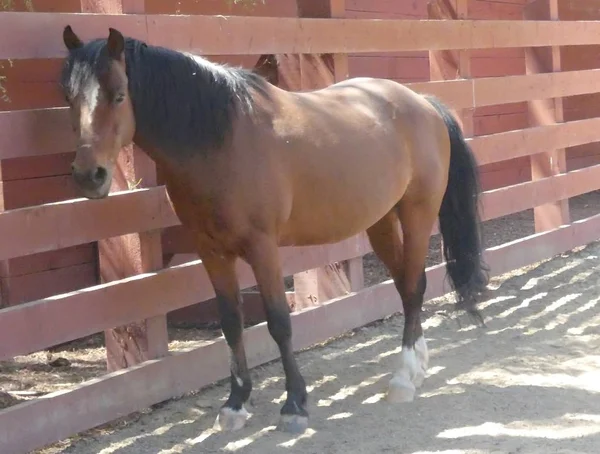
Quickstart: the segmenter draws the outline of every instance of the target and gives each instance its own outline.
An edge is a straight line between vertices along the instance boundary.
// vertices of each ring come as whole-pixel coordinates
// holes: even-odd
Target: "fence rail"
[[[6,446],[9,453],[14,446],[24,451],[49,443],[172,397],[203,387],[229,375],[227,345],[222,337],[185,352],[176,352],[163,359],[150,361],[85,383],[67,392],[55,392],[35,401],[0,411],[0,446]],[[322,305],[292,314],[293,344],[296,351],[326,340],[354,328],[377,320],[397,311],[398,299],[393,282],[387,281]],[[596,239],[600,228],[600,214],[568,226],[534,235],[486,250],[486,259],[491,266],[494,275],[544,259]],[[266,322],[245,330],[249,366],[253,367],[278,358],[278,352],[269,335]],[[443,284],[445,265],[438,265],[427,269],[428,286],[426,298],[440,296],[448,290]],[[173,283],[168,283],[169,290],[177,288]],[[51,414],[52,418],[41,416]]]
[[[63,58],[62,27],[69,23],[84,39],[106,35],[109,25],[147,42],[208,55],[396,52],[585,45],[600,45],[600,22],[435,20],[369,20],[199,16],[70,14],[46,13],[0,13],[0,59],[40,59]],[[0,453],[30,450],[165,399],[206,385],[229,374],[225,342],[219,339],[187,352],[177,353],[87,382],[68,392],[60,392],[0,411]],[[108,329],[157,316],[215,296],[201,261],[195,261],[0,310],[0,361]],[[117,193],[99,202],[80,199],[0,212],[0,236],[8,240],[0,243],[0,260],[59,249],[146,230],[157,230],[179,225],[163,186]],[[595,93],[600,92],[600,69],[407,84],[416,91],[437,95],[457,110]],[[293,313],[294,347],[300,349],[398,311],[398,295],[390,281],[336,298],[320,306]],[[517,158],[539,156],[554,150],[600,141],[600,117],[535,126],[468,139],[481,166]],[[0,112],[0,160],[62,153],[74,147],[68,116],[57,91],[55,108]],[[485,192],[483,196],[483,217],[486,221],[600,189],[600,164]],[[597,239],[600,228],[600,214],[489,249],[485,251],[493,276],[532,263]],[[284,276],[336,262],[360,257],[372,251],[364,234],[331,246],[281,249]],[[247,330],[249,363],[255,366],[278,356],[264,323]],[[428,299],[450,290],[444,283],[445,265],[428,268]],[[238,269],[242,289],[256,284],[249,267],[241,262]]]
[[[405,84],[411,88],[420,92],[435,95],[457,109],[482,107],[551,98],[583,95],[597,92],[600,85],[600,69],[585,70],[525,75],[456,80]],[[73,145],[73,138],[71,133],[67,107],[57,107],[49,109],[23,110],[0,112],[0,131],[4,132],[0,138],[0,159],[7,159],[19,157],[43,155],[63,152],[65,148]],[[33,128],[38,132],[34,137],[26,133]],[[57,103],[63,103],[57,93]]]
[[[16,13],[4,13],[0,19],[0,59],[49,58],[62,58],[65,54],[61,34],[55,32],[70,24],[84,39],[107,35],[109,26],[117,28],[125,34],[155,44],[208,55],[231,55],[351,53],[446,50],[453,49],[480,49],[582,45],[600,45],[600,24],[596,21],[575,21],[555,22],[551,21],[467,20],[400,20],[281,18],[229,16],[141,15],[132,14],[120,15],[58,13]],[[21,37],[17,42],[11,38],[16,35]],[[29,34],[21,34],[21,30],[29,30]]]

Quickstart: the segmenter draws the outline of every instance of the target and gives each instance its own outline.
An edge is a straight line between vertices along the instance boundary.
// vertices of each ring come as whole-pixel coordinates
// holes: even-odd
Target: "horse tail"
[[[445,122],[449,134],[451,147],[448,182],[439,213],[439,221],[443,242],[443,252],[452,287],[457,294],[456,308],[465,310],[483,324],[483,319],[476,306],[480,295],[485,292],[489,279],[488,268],[483,259],[480,225],[479,204],[481,191],[477,163],[456,119],[445,105],[432,96],[424,97],[433,105]]]

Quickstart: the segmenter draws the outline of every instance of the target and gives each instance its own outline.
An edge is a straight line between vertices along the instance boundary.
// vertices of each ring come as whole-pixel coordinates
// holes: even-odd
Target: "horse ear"
[[[63,40],[66,47],[69,51],[79,48],[83,46],[83,42],[79,38],[72,29],[70,25],[67,25],[63,31]]]
[[[116,60],[121,60],[125,45],[123,35],[117,30],[109,27],[109,36],[107,42],[107,47],[108,53],[110,57]]]

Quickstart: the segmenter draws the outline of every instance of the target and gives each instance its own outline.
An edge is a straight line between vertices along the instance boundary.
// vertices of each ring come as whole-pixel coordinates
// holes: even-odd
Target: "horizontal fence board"
[[[57,108],[8,111],[0,112],[0,159],[7,159],[31,156],[40,156],[63,153],[75,150],[76,139],[72,131],[68,108],[62,107]]]
[[[483,206],[482,213],[482,220],[489,220],[516,213],[535,207],[587,193],[598,189],[600,178],[600,164],[549,177],[483,192],[482,197]]]
[[[34,449],[164,400],[205,386],[229,375],[229,355],[226,344],[221,338],[200,348],[186,352],[176,352],[162,360],[150,361],[81,385],[74,390],[63,394],[55,393],[19,406],[0,411],[0,444],[3,448],[3,454],[16,454]],[[328,339],[332,336],[398,311],[402,307],[393,285],[378,285],[352,296],[328,303],[315,312],[311,309],[293,314],[294,346],[297,350]],[[244,334],[248,361],[251,368],[277,358],[280,354],[264,323],[245,330]],[[279,414],[274,413],[272,418],[277,418]],[[51,414],[52,418],[41,416]]]
[[[101,331],[105,329],[156,316],[214,297],[214,292],[204,268],[199,260],[152,273],[143,274],[117,281],[0,310],[0,331],[8,341],[0,343],[0,360],[26,354]],[[284,275],[289,275],[329,263],[362,256],[371,250],[365,235],[359,235],[327,247],[281,248],[281,259]],[[240,261],[238,265],[239,282],[242,288],[252,287],[256,282],[249,266]]]
[[[555,73],[472,79],[449,81],[413,83],[406,85],[418,92],[432,94],[438,97],[455,109],[478,107],[539,99],[595,93],[600,91],[600,69]],[[0,112],[0,159],[6,159],[29,156],[38,156],[61,153],[74,150],[75,141],[71,129],[68,108],[56,108],[48,109],[24,110]],[[581,126],[576,133],[582,137],[593,136],[593,132],[587,131]],[[580,138],[577,144],[586,143]],[[538,133],[540,137],[546,133]]]
[[[600,238],[600,213],[588,218],[576,221],[552,230],[538,233],[490,248],[486,250],[485,257],[491,268],[491,275],[498,275],[542,260],[549,259],[560,253],[566,252],[576,247],[588,244]]]
[[[485,165],[544,152],[600,141],[600,118],[590,118],[586,119],[510,131],[467,139],[475,154],[479,165]]]
[[[0,310],[0,332],[5,333],[10,342],[0,345],[0,361],[16,355],[25,354],[113,327],[163,314],[214,297],[214,293],[203,266],[198,260],[156,272],[96,286],[80,291],[52,297]],[[522,211],[537,206],[586,193],[595,190],[600,176],[600,164],[551,177],[484,192],[482,196],[483,201],[482,220],[488,220]],[[281,248],[284,276],[334,262],[361,256],[371,251],[370,245],[363,234],[338,243],[327,246],[296,248]],[[240,262],[238,268],[241,286],[245,288],[255,285],[254,275],[245,263]],[[70,317],[65,319],[63,313],[69,313]],[[433,232],[438,233],[437,225]]]
[[[0,243],[0,260],[49,251],[131,233],[170,227],[181,224],[171,206],[164,186],[117,193],[105,199],[97,200],[80,199],[0,212],[0,235],[12,240]],[[485,221],[554,201],[582,194],[594,190],[600,177],[600,165],[539,180],[506,187],[484,193],[483,197]],[[574,139],[572,145],[577,143],[581,137],[576,134],[583,127],[579,123],[571,132]],[[581,120],[584,126],[597,124],[589,120]],[[529,152],[540,152],[549,150],[532,148]],[[568,143],[568,136],[558,142]],[[584,137],[591,137],[593,133],[588,131]],[[545,128],[553,128],[560,125],[553,125]]]
[[[517,102],[586,94],[600,91],[600,69],[589,69],[591,70],[570,71],[536,74],[521,76],[491,77],[471,79],[474,87],[473,92],[474,100],[472,106],[476,107]]]
[[[451,106],[456,109],[481,107],[514,103],[518,102],[595,93],[600,91],[600,69],[589,69],[591,70],[568,71],[549,73],[467,79],[448,81],[421,82],[405,84],[410,88],[420,93],[425,93],[435,95]]]
[[[426,20],[396,20],[285,18],[231,16],[143,15],[114,15],[59,13],[29,13],[5,12],[0,17],[0,59],[61,58],[65,52],[61,34],[64,26],[68,24],[84,39],[107,36],[109,26],[117,28],[127,35],[146,40],[150,43],[204,54],[229,55],[300,53],[352,53],[422,51],[453,49],[477,49],[600,44],[600,22],[592,21]]]
[[[103,239],[141,231],[153,230],[181,224],[172,208],[164,186],[116,193],[106,198],[98,200],[78,199],[0,212],[0,234],[11,240],[0,242],[0,260],[73,246]]]
[[[0,443],[7,454],[29,451],[167,399],[207,386],[229,375],[228,350],[222,337],[194,350],[174,353],[162,359],[154,360],[89,381],[69,391],[56,392],[35,400],[0,411]],[[322,305],[292,314],[294,350],[299,350],[327,340],[352,329],[401,311],[400,299],[391,280],[333,300]],[[495,275],[545,259],[596,239],[600,230],[600,214],[561,228],[527,237],[486,250],[486,258],[491,267],[491,274]],[[249,365],[253,367],[278,358],[279,353],[268,332],[266,322],[245,330],[245,338]],[[444,264],[427,269],[428,284],[427,299],[438,296],[448,291],[443,284],[445,269]]]

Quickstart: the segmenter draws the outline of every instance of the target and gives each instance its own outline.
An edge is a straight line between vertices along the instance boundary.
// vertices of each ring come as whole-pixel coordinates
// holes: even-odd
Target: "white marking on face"
[[[83,130],[93,131],[93,127],[95,112],[98,105],[98,102],[100,90],[100,85],[96,80],[92,81],[84,92],[84,101],[81,106],[80,118],[82,131]]]

